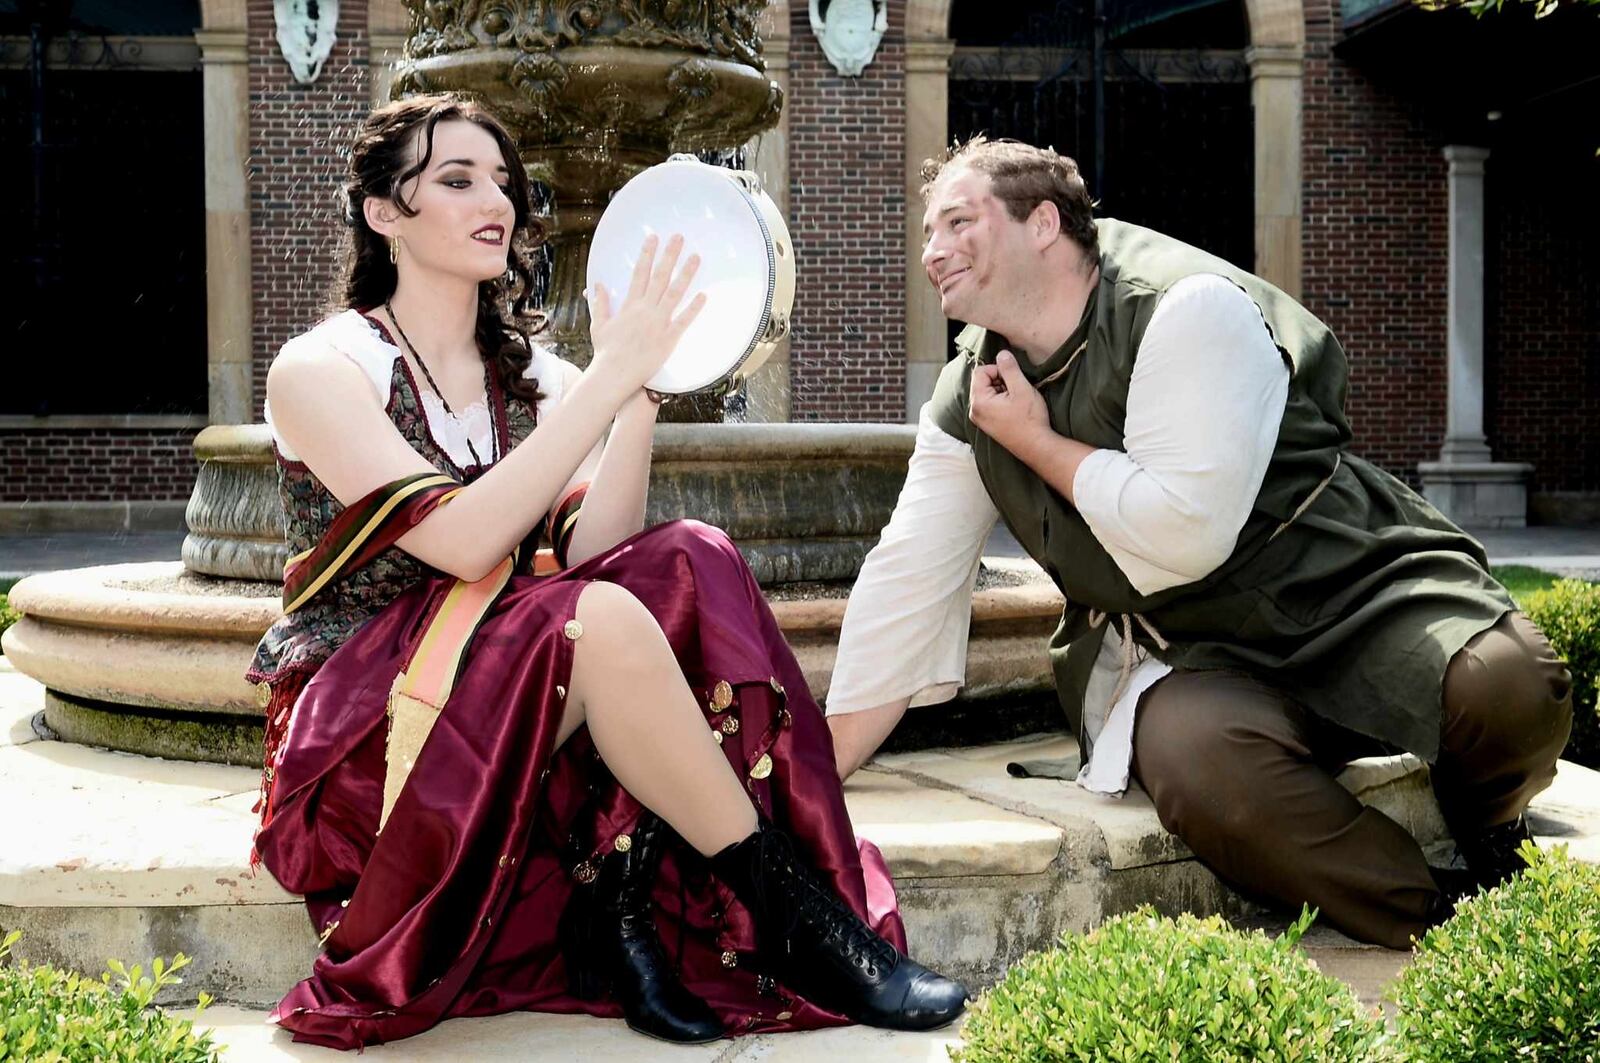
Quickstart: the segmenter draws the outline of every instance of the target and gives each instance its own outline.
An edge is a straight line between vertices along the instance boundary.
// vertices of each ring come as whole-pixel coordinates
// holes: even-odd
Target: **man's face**
[[[1011,220],[1004,203],[994,196],[989,176],[960,165],[943,173],[930,192],[923,221],[924,249],[921,260],[929,279],[940,296],[941,309],[947,318],[988,327],[993,321],[993,311],[1007,296],[1005,278],[1018,276],[1027,268],[1031,249],[1025,240],[1026,223]]]

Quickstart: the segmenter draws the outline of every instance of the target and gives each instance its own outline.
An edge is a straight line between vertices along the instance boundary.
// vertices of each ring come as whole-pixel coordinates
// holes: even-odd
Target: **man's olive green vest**
[[[972,424],[967,414],[973,365],[992,362],[1006,340],[971,326],[958,339],[959,354],[942,373],[932,402],[935,421],[945,432],[972,445],[980,475],[1012,534],[1052,577],[1068,601],[1050,650],[1061,701],[1075,729],[1081,720],[1083,691],[1105,629],[1090,626],[1091,610],[1112,614],[1141,614],[1170,644],[1163,651],[1134,623],[1136,641],[1176,668],[1241,670],[1265,677],[1326,719],[1432,760],[1438,749],[1442,676],[1451,656],[1513,606],[1507,594],[1488,574],[1483,549],[1402,483],[1345,450],[1352,436],[1343,411],[1348,371],[1344,352],[1330,330],[1282,291],[1216,257],[1150,230],[1112,220],[1098,221],[1101,277],[1076,331],[1050,359],[1036,367],[1019,358],[1024,373],[1040,386],[1055,432],[1097,447],[1123,451],[1128,386],[1143,333],[1167,289],[1186,276],[1216,273],[1252,297],[1291,372],[1286,407],[1264,483],[1231,557],[1200,581],[1144,596],[1131,585],[1074,507],[1016,458]]]

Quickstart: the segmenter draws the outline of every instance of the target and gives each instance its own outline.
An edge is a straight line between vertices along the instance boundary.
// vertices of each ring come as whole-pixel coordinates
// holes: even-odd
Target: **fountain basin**
[[[44,721],[57,735],[70,741],[179,760],[252,765],[259,763],[262,713],[258,690],[242,678],[260,636],[280,614],[280,587],[273,583],[213,579],[188,573],[179,561],[102,566],[31,576],[13,587],[10,600],[25,616],[4,635],[3,652],[14,668],[46,686]],[[1061,612],[1061,597],[1050,584],[1014,573],[975,593],[966,685],[959,698],[966,706],[1007,704],[1048,695],[1052,684],[1044,645]],[[848,587],[838,584],[817,597],[775,597],[770,603],[815,695],[822,701],[828,691]]]
[[[270,432],[266,425],[210,426],[194,442],[201,469],[186,513],[190,529],[179,562],[109,565],[32,576],[13,587],[9,601],[25,616],[5,634],[4,652],[15,668],[45,685],[44,723],[68,741],[181,760],[250,765],[260,763],[261,692],[242,678],[262,633],[281,615],[281,568],[287,555]],[[826,698],[850,583],[893,511],[915,441],[911,426],[836,424],[670,424],[657,427],[646,522],[693,517],[728,531],[763,587],[816,697]],[[977,710],[986,735],[1057,722],[1045,645],[1062,609],[1061,597],[1036,566],[992,558],[975,594],[966,689],[945,714],[921,713],[926,733],[943,741]],[[1001,722],[985,710],[1003,703],[1009,710]]]
[[[532,175],[559,189],[595,191],[618,187],[642,169],[665,158],[671,152],[732,147],[776,123],[782,104],[782,90],[762,72],[745,62],[698,54],[679,48],[648,48],[602,43],[548,49],[476,48],[413,60],[401,68],[398,81],[403,91],[453,91],[493,99],[496,111],[515,131]]]

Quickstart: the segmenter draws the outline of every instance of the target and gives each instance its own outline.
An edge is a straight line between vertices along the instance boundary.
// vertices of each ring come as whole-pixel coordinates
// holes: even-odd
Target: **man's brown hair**
[[[1005,203],[1010,218],[1023,222],[1041,202],[1053,202],[1059,213],[1062,231],[1083,249],[1088,264],[1098,264],[1100,258],[1092,211],[1093,203],[1075,160],[1050,148],[1040,148],[1012,139],[990,140],[980,133],[964,143],[957,144],[941,157],[926,159],[921,168],[921,196],[925,202],[940,175],[952,167],[964,166],[990,177],[994,196]]]

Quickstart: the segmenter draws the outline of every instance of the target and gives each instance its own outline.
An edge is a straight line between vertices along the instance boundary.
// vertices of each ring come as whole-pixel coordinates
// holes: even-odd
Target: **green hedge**
[[[1564,758],[1600,769],[1600,585],[1573,579],[1562,579],[1547,589],[1527,593],[1518,600],[1523,610],[1544,632],[1556,650],[1567,660],[1573,676],[1573,733]]]
[[[0,635],[21,617],[20,613],[10,607],[7,594],[0,593]]]
[[[209,1033],[196,1034],[190,1021],[173,1018],[151,1004],[161,988],[181,982],[174,974],[190,961],[180,953],[168,967],[160,958],[153,961],[149,977],[139,965],[130,970],[114,960],[100,981],[50,967],[5,962],[11,948],[21,935],[13,930],[0,944],[0,1061],[28,1063],[214,1063],[222,1058]],[[211,1000],[203,992],[199,997],[202,1011]]]
[[[1364,1009],[1346,985],[1320,973],[1295,945],[1313,917],[1307,912],[1279,939],[1231,929],[1218,917],[1165,919],[1146,908],[1109,920],[1088,935],[1063,934],[1056,948],[1024,957],[973,1004],[961,1033],[962,1044],[949,1050],[955,1063],[1040,1063],[1062,1061],[1101,1063],[1270,1060],[1315,1063],[1368,1063],[1389,1058],[1382,1019]]]
[[[1544,854],[1526,842],[1522,851],[1530,866],[1506,885],[1462,902],[1452,920],[1429,931],[1417,945],[1415,957],[1389,992],[1399,1009],[1396,1023],[1405,1060],[1424,1063],[1600,1063],[1600,867],[1571,860],[1562,846]]]

